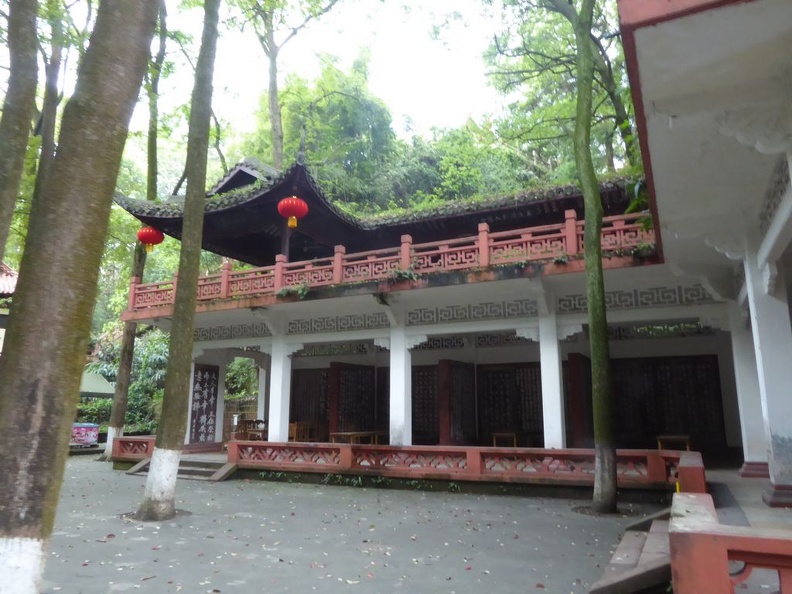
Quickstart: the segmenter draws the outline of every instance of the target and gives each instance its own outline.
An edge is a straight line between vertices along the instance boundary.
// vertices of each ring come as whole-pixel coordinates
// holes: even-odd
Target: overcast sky
[[[311,79],[319,74],[319,54],[328,53],[341,58],[340,68],[347,70],[363,46],[371,49],[370,88],[373,94],[383,99],[391,110],[395,132],[404,134],[405,122],[409,119],[417,132],[426,133],[433,127],[454,127],[462,125],[470,115],[478,120],[483,114],[499,111],[500,98],[488,85],[481,55],[497,27],[492,19],[482,17],[481,0],[386,0],[343,0],[333,11],[296,36],[284,47],[279,64],[282,83],[289,72]],[[252,34],[226,33],[219,42],[215,80],[215,108],[217,113],[240,132],[248,126],[266,85],[267,68],[263,52]],[[460,13],[462,18],[453,20],[441,33],[439,41],[431,38],[432,26],[443,23],[447,14]],[[194,12],[195,39],[199,39],[201,10]]]

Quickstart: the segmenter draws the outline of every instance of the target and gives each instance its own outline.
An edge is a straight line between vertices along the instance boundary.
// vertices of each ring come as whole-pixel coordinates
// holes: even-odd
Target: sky
[[[484,114],[499,112],[502,100],[488,84],[482,55],[498,26],[494,19],[482,17],[482,0],[343,0],[333,10],[289,41],[283,48],[279,62],[281,85],[289,72],[311,79],[319,75],[319,55],[329,53],[340,58],[340,68],[347,70],[364,46],[370,49],[370,91],[387,103],[391,111],[395,133],[407,137],[406,122],[411,122],[413,131],[426,135],[434,127],[459,127],[470,117],[480,119]],[[215,109],[218,114],[240,132],[251,126],[260,97],[267,85],[267,68],[263,52],[252,33],[224,34],[219,42],[215,78]],[[462,18],[452,19],[436,41],[431,34],[433,25],[441,24],[455,11]],[[191,22],[196,39],[200,38],[201,10],[192,14]]]

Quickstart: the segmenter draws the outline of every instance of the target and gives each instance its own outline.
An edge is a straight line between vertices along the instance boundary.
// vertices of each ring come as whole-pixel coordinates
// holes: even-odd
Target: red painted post
[[[655,452],[647,452],[647,477],[650,482],[657,483],[667,483],[668,479],[665,461],[659,451]]]
[[[228,455],[227,459],[229,463],[238,463],[239,459],[238,443],[231,440],[228,444],[227,456]]]
[[[401,236],[400,265],[401,270],[410,270],[412,262],[412,236],[406,234]]]
[[[286,255],[281,254],[277,254],[275,260],[274,283],[274,287],[273,287],[276,292],[283,288],[283,284],[284,266],[287,261]]]
[[[220,298],[226,299],[229,295],[229,284],[231,269],[231,264],[229,260],[224,260],[222,265],[221,274],[221,287]]]
[[[482,475],[482,462],[480,449],[476,447],[470,447],[466,449],[467,468],[466,473],[470,479],[474,479]]]
[[[170,303],[175,304],[176,299],[176,295],[178,280],[178,272],[174,273],[174,278],[172,284],[172,291]]]
[[[128,302],[128,310],[132,311],[135,309],[136,297],[137,297],[136,293],[137,285],[140,284],[140,277],[132,276],[130,284],[130,290]]]
[[[353,446],[346,444],[338,444],[339,452],[339,470],[351,470],[353,467]]]
[[[346,253],[346,248],[342,245],[336,245],[334,249],[333,270],[333,284],[341,284],[343,280],[343,264],[344,256]]]
[[[478,239],[479,261],[479,266],[485,267],[490,265],[489,236],[489,225],[486,223],[478,223]]]
[[[578,254],[578,246],[577,225],[576,212],[573,208],[565,211],[565,234],[567,254],[573,256]]]

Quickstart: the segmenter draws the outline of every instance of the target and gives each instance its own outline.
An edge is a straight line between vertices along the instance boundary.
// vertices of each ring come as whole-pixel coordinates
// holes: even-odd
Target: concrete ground
[[[95,456],[71,456],[68,463],[45,573],[42,593],[101,594],[114,592],[189,593],[302,593],[316,591],[326,593],[520,593],[583,594],[600,576],[627,523],[658,508],[623,504],[624,515],[597,518],[574,511],[586,501],[560,499],[440,493],[235,480],[219,483],[180,480],[177,487],[177,507],[185,512],[172,521],[142,524],[123,515],[136,509],[142,497],[145,478],[111,470],[111,464],[98,462]]]

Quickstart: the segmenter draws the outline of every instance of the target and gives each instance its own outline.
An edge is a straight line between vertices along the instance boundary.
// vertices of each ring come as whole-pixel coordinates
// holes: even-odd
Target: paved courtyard
[[[573,511],[585,502],[562,499],[440,493],[240,480],[219,483],[179,480],[176,506],[183,511],[175,520],[159,523],[142,523],[123,517],[138,507],[146,479],[114,470],[91,455],[69,458],[42,593],[95,594],[115,592],[188,593],[279,592],[368,593],[499,593],[513,592],[584,593],[601,574],[626,524],[655,507],[624,507],[628,514],[608,518],[594,517]]]

